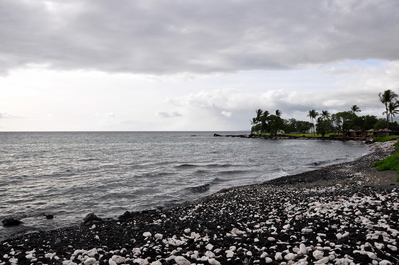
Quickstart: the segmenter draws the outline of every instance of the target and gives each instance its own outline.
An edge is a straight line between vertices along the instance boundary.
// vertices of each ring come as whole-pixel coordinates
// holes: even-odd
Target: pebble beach
[[[353,162],[329,166],[318,170],[281,178],[259,185],[238,187],[222,190],[212,195],[168,209],[163,209],[140,212],[127,212],[115,220],[100,220],[101,216],[88,221],[80,226],[70,227],[55,230],[35,232],[0,242],[0,265],[17,264],[61,264],[65,265],[86,264],[137,264],[168,265],[208,264],[212,265],[225,264],[368,264],[399,264],[399,192],[396,172],[377,172],[375,168],[370,168],[369,164],[395,153],[393,142],[370,144],[373,152]]]

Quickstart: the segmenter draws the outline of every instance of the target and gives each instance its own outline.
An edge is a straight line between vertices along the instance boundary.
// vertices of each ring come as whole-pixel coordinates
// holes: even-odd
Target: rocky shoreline
[[[399,191],[394,172],[377,172],[368,165],[395,152],[391,143],[372,143],[373,152],[354,162],[330,166],[319,170],[273,180],[265,184],[226,189],[210,196],[169,209],[141,212],[127,212],[117,220],[103,221],[95,218],[81,226],[32,233],[22,236],[8,239],[0,243],[0,265],[11,264],[149,264],[157,265],[178,264],[379,264],[399,264],[399,233],[398,229]]]

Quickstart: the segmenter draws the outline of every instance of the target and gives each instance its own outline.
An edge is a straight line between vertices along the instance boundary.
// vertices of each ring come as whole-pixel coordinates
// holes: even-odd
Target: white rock
[[[282,260],[283,258],[282,257],[282,253],[280,252],[276,252],[275,256],[275,260]]]
[[[378,258],[376,254],[372,252],[366,252],[367,256],[372,259],[375,260]]]
[[[215,258],[215,254],[211,251],[209,251],[209,250],[205,252],[205,256],[207,256],[209,258]]]
[[[268,237],[267,240],[272,242],[276,240],[274,237]]]
[[[145,260],[141,258],[137,258],[132,261],[135,263],[136,263],[140,264]]]
[[[309,228],[304,228],[300,231],[303,233],[312,233],[313,231],[313,229]]]
[[[322,258],[315,262],[314,264],[326,264],[330,261],[329,257],[325,257],[323,258]]]
[[[208,243],[205,248],[209,250],[212,250],[214,246],[212,244]]]
[[[318,260],[323,258],[324,254],[324,252],[319,250],[315,250],[313,253],[313,256],[316,257],[314,258]]]
[[[379,262],[379,265],[392,265],[392,263],[391,262],[386,260],[383,260]]]
[[[296,265],[308,265],[309,264],[307,260],[307,258],[302,258],[304,259],[301,259],[294,263]]]
[[[149,265],[149,263],[147,259],[143,259],[139,264],[140,265]]]
[[[184,233],[188,234],[192,231],[190,230],[192,229],[188,228],[184,230]]]
[[[126,262],[126,259],[123,257],[118,255],[114,255],[110,258],[118,264],[121,264]]]
[[[90,250],[86,252],[86,255],[90,257],[94,257],[97,253],[98,255],[97,249],[95,248],[91,249]]]
[[[72,255],[75,256],[80,255],[78,254],[83,253],[86,251],[81,249],[79,250],[75,250]]]
[[[298,254],[305,254],[303,255],[307,254],[307,249],[305,245],[304,244],[300,244],[299,250],[300,248],[300,250]]]
[[[163,234],[158,233],[154,235],[155,238],[160,240],[163,239]]]
[[[273,262],[273,261],[270,257],[266,257],[265,259],[265,263],[269,264]]]
[[[300,252],[300,248],[299,248],[295,246],[296,247],[293,247],[292,251],[295,253],[299,253]]]
[[[295,258],[295,254],[291,253],[288,253],[288,254],[284,256],[284,259],[288,261],[296,259]]]
[[[208,263],[211,265],[221,265],[221,263],[215,259],[211,258],[213,259],[208,259]]]
[[[396,252],[398,249],[396,246],[392,245],[387,245],[387,248],[391,249],[391,250]]]
[[[152,262],[151,265],[162,265],[162,263],[161,262],[157,260],[157,261]]]
[[[13,265],[17,265],[18,263],[18,259],[17,259],[13,257],[9,259],[10,264]]]
[[[46,253],[45,256],[46,258],[53,259],[53,257],[57,254],[55,253]]]
[[[89,258],[84,261],[84,265],[91,265],[96,263],[98,261],[94,258]]]
[[[108,264],[111,265],[117,265],[117,263],[111,259],[109,259]]]
[[[377,249],[382,250],[384,248],[384,244],[376,242],[374,242],[374,244]]]
[[[232,258],[233,257],[235,253],[231,250],[226,250],[225,253],[226,253],[226,257],[228,258]]]
[[[174,259],[177,264],[180,265],[191,265],[191,264],[187,259],[182,256],[176,256]]]
[[[252,256],[253,255],[251,251],[247,251],[246,255],[248,256]]]
[[[196,239],[200,238],[200,234],[199,233],[191,232],[190,238],[195,239]]]
[[[133,254],[138,255],[142,254],[141,253],[141,252],[140,248],[133,248],[132,250]]]
[[[145,237],[150,237],[153,235],[149,232],[144,232],[143,235]]]

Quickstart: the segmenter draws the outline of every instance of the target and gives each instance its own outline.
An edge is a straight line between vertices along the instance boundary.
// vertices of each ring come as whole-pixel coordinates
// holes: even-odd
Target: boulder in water
[[[17,226],[21,224],[22,222],[19,220],[11,218],[7,219],[2,220],[2,222],[3,226],[8,227],[13,226]]]
[[[88,216],[87,214],[83,221],[84,224],[90,224],[94,222],[100,222],[103,220],[97,216],[93,213],[89,213]]]
[[[46,216],[46,219],[50,219],[49,220],[54,218],[55,217],[51,214],[44,215]]]

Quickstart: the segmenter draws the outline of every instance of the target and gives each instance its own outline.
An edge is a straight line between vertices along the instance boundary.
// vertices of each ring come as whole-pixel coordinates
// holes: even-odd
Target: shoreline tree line
[[[399,125],[396,121],[392,121],[394,116],[399,113],[399,106],[398,95],[390,89],[378,94],[381,103],[385,105],[385,111],[381,114],[386,115],[386,118],[378,118],[373,115],[368,115],[360,116],[361,109],[356,105],[354,105],[348,110],[330,114],[326,109],[319,112],[314,109],[308,111],[309,121],[305,121],[297,120],[293,118],[289,119],[283,119],[281,110],[277,110],[273,113],[260,109],[256,110],[256,116],[251,121],[251,134],[266,134],[275,135],[283,133],[298,133],[302,134],[309,133],[318,134],[323,137],[328,134],[335,133],[343,135],[348,135],[351,129],[352,130],[362,133],[372,130],[377,131],[383,129],[388,129],[394,131],[399,131]]]

